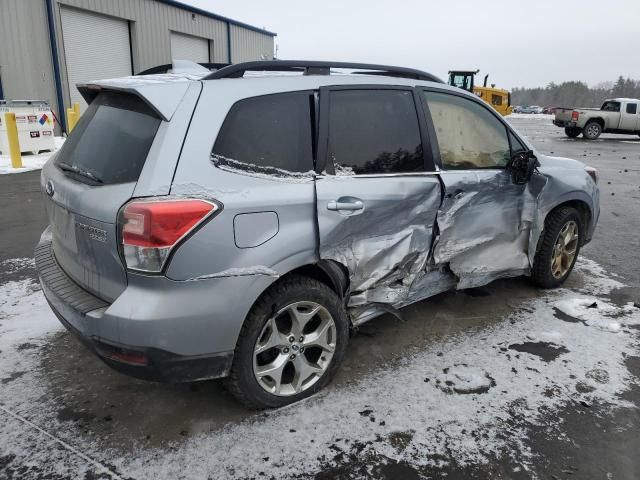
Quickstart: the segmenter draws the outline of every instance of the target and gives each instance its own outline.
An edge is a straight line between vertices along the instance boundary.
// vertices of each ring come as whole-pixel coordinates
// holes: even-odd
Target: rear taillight
[[[577,122],[579,118],[579,112],[575,111],[573,111],[571,117],[572,121]]]
[[[588,166],[586,166],[585,169],[586,171],[596,184],[598,183],[598,174],[596,169],[592,167]]]
[[[196,199],[176,199],[174,200],[135,200],[127,204],[122,211],[121,216],[122,225],[121,229],[123,252],[127,268],[147,272],[160,272],[172,250],[179,242],[219,208],[216,204],[207,201]]]

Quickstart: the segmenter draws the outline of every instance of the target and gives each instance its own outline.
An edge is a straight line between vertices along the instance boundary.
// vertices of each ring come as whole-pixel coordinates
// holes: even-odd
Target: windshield
[[[113,184],[137,181],[161,121],[147,105],[138,96],[104,91],[90,105],[64,144],[55,161],[56,165],[68,174],[80,181],[93,184]]]

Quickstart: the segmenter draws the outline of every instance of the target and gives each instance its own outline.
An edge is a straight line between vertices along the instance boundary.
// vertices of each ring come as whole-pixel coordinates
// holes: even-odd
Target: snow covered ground
[[[53,152],[44,152],[36,155],[24,153],[22,155],[23,168],[13,168],[11,165],[11,161],[9,155],[3,153],[0,157],[0,174],[6,174],[19,173],[41,169],[42,167],[55,151]],[[60,137],[55,137],[55,144],[56,152],[63,144],[66,138]]]
[[[255,414],[211,431],[204,431],[159,448],[139,442],[135,449],[121,449],[105,442],[87,428],[59,421],[56,413],[62,407],[51,400],[42,354],[62,329],[48,307],[33,276],[33,263],[26,258],[0,263],[0,269],[10,280],[0,285],[0,464],[16,465],[16,478],[56,478],[99,478],[170,479],[193,478],[293,478],[331,469],[352,461],[406,462],[416,468],[438,468],[453,462],[462,465],[485,463],[497,458],[511,457],[514,472],[529,472],[534,461],[528,442],[529,429],[538,424],[554,430],[564,422],[557,414],[563,407],[598,404],[611,409],[630,406],[621,396],[635,382],[625,366],[625,358],[637,355],[637,328],[640,324],[640,309],[632,304],[616,304],[609,294],[623,284],[595,263],[581,258],[571,288],[537,292],[533,298],[514,304],[512,312],[502,319],[435,340],[422,350],[407,352],[398,364],[381,365],[345,385],[334,386],[303,402],[277,410]],[[372,473],[366,470],[348,478],[360,478]]]
[[[512,113],[504,118],[511,119],[532,119],[546,121],[550,122],[554,119],[555,115],[551,114],[532,114]]]

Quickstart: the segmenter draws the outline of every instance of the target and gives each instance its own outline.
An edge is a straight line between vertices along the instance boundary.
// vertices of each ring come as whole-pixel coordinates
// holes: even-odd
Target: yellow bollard
[[[7,112],[4,117],[6,126],[11,162],[13,168],[21,168],[23,167],[17,129],[15,112]]]
[[[77,116],[77,120],[79,119],[81,115],[80,108],[80,104],[77,102],[73,104],[73,110],[76,112]]]
[[[77,123],[79,115],[76,111],[72,109],[68,109],[68,131],[70,134],[75,127]]]

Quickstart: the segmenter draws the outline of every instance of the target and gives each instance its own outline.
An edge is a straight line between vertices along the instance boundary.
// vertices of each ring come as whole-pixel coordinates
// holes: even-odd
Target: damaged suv
[[[211,72],[193,67],[184,72],[99,81],[78,86],[89,106],[62,149],[43,169],[41,182],[50,223],[34,253],[43,290],[59,320],[110,366],[137,377],[174,382],[227,377],[227,387],[241,401],[252,408],[279,407],[313,394],[329,382],[345,355],[351,328],[375,317],[448,290],[481,286],[499,278],[526,275],[543,288],[560,286],[571,272],[581,247],[591,239],[600,213],[596,171],[577,161],[539,155],[492,108],[473,95],[447,85],[428,73],[405,68],[330,62],[272,61],[237,64]]]

